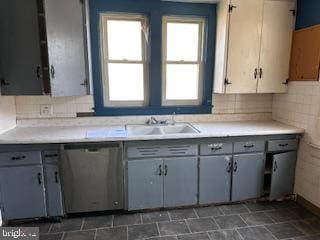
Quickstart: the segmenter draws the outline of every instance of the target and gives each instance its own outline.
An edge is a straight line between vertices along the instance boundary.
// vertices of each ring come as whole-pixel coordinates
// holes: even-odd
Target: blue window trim
[[[171,114],[174,112],[178,114],[202,114],[211,113],[212,109],[213,76],[216,27],[216,5],[210,4],[178,3],[155,0],[90,0],[90,11],[92,63],[92,67],[95,107],[95,112],[97,116],[112,116],[135,115],[158,115]],[[101,75],[99,18],[100,14],[107,12],[132,13],[145,15],[149,18],[150,30],[150,47],[149,84],[149,106],[141,107],[108,107],[104,106],[103,88]],[[162,17],[167,15],[188,16],[198,16],[206,18],[205,34],[204,65],[203,94],[203,103],[199,106],[161,106],[162,62],[161,58],[162,54]]]

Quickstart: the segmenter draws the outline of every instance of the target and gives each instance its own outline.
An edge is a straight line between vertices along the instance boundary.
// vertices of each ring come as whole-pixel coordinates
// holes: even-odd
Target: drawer
[[[211,142],[213,143],[203,144],[201,144],[200,147],[200,155],[210,155],[227,154],[232,154],[232,148],[233,144],[231,143]]]
[[[57,163],[59,160],[59,151],[55,150],[51,151],[45,151],[43,152],[43,156],[45,163]]]
[[[129,158],[139,158],[158,157],[179,156],[194,156],[198,154],[197,145],[195,145],[191,144],[191,145],[186,144],[184,145],[172,145],[152,146],[130,147],[128,147],[127,152],[128,159]]]
[[[264,152],[265,150],[265,141],[248,141],[244,142],[236,142],[234,145],[234,152],[236,153],[240,153],[257,152]]]
[[[41,164],[41,152],[39,151],[34,151],[30,152],[16,152],[4,153],[0,153],[0,166],[12,166],[30,164]]]
[[[289,139],[285,140],[274,140],[268,141],[268,152],[280,151],[284,151],[295,150],[298,148],[298,140],[296,139]]]

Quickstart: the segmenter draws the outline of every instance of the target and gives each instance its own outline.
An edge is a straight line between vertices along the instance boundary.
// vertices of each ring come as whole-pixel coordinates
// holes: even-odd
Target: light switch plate
[[[48,116],[52,115],[52,105],[50,104],[41,104],[40,107],[40,115],[43,116]]]

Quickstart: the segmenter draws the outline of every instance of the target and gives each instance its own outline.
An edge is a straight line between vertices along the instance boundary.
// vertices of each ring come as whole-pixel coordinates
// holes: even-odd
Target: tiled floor
[[[320,240],[320,219],[311,213],[292,202],[283,202],[285,203],[244,204],[175,210],[156,212],[140,213],[120,215],[93,216],[82,218],[73,218],[65,219],[60,223],[32,223],[33,226],[39,226],[41,234],[40,240],[146,240],[144,239],[153,240],[273,240],[277,239],[304,240]]]

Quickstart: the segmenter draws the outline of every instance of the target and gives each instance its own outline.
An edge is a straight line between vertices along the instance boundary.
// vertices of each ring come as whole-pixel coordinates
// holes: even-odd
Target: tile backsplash
[[[10,129],[14,128],[16,125],[16,114],[15,99],[14,97],[10,97],[0,96],[0,133],[1,133]]]
[[[52,98],[48,96],[20,96],[16,97],[17,115],[17,119],[30,119],[53,118],[75,118],[78,112],[93,112],[94,103],[92,96],[74,97],[68,97]],[[272,94],[256,95],[258,94],[246,95],[215,95],[213,97],[213,114],[244,114],[267,113],[271,113],[272,109]],[[52,105],[52,112],[48,115],[41,115],[41,105]]]

